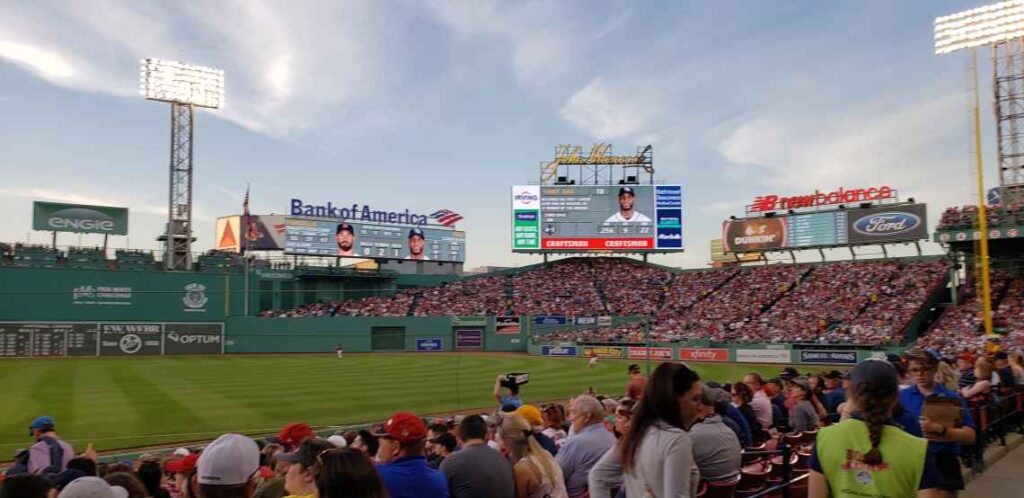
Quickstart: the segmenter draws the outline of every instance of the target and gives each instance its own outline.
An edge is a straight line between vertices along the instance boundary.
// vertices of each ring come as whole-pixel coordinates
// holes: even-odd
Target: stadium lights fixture
[[[224,106],[224,70],[172,61],[166,61],[158,59],[142,59],[140,78],[140,92],[146,99],[215,109]]]
[[[1024,0],[1011,0],[935,18],[935,54],[944,54],[967,48],[986,46],[1024,37]]]

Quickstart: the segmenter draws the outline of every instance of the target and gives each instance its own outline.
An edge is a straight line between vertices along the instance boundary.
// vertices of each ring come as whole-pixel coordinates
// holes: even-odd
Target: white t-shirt
[[[605,223],[650,223],[651,219],[641,213],[634,211],[633,216],[629,219],[624,218],[621,213],[620,210],[605,220]]]

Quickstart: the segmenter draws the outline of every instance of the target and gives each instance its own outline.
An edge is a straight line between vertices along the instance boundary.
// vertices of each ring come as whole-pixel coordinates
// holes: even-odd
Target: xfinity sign
[[[33,230],[87,233],[97,233],[111,235],[127,235],[128,213],[127,208],[42,202],[36,201],[33,205]]]

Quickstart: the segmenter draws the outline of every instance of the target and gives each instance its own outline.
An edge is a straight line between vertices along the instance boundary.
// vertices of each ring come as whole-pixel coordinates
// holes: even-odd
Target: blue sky
[[[654,258],[659,263],[687,267],[706,266],[709,240],[720,236],[720,223],[761,193],[799,194],[819,189],[889,185],[928,204],[932,225],[943,207],[970,201],[965,55],[933,56],[932,20],[937,16],[980,5],[972,2],[675,2],[574,1],[526,2],[456,1],[133,2],[88,0],[72,2],[5,2],[0,5],[0,192],[0,241],[48,241],[48,233],[31,232],[31,201],[50,200],[130,206],[130,238],[111,241],[113,245],[154,249],[166,215],[169,108],[137,96],[140,57],[181,60],[226,69],[227,106],[197,115],[195,169],[198,249],[211,247],[215,217],[239,212],[246,183],[251,183],[253,212],[285,212],[292,196],[310,202],[361,203],[385,209],[425,212],[447,207],[466,216],[468,266],[524,264],[538,259],[509,253],[509,189],[511,185],[536,181],[539,162],[551,157],[555,144],[609,142],[622,152],[653,143],[657,181],[684,184],[685,254]],[[990,117],[984,122],[986,171],[994,172]],[[77,236],[64,234],[60,243],[78,243]],[[991,95],[990,82],[982,80],[983,97]]]

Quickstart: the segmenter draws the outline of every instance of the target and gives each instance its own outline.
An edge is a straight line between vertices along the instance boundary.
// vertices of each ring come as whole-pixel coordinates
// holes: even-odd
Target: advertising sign
[[[583,356],[588,357],[595,356],[601,358],[623,358],[624,352],[622,347],[592,346],[583,346]]]
[[[612,325],[613,321],[611,316],[598,316],[597,319],[597,325],[600,327],[607,327]]]
[[[811,350],[801,350],[799,353],[800,359],[800,363],[819,364],[842,364],[853,365],[857,363],[857,355],[856,351],[851,351],[825,350],[821,351]]]
[[[831,192],[824,192],[816,191],[811,194],[783,197],[773,194],[769,194],[756,197],[749,208],[749,212],[759,212],[782,211],[830,205],[845,204],[855,204],[861,202],[882,200],[895,198],[897,192],[889,186],[883,185],[878,187],[847,189],[843,187]]]
[[[872,243],[907,240],[923,239],[928,237],[927,217],[925,204],[912,204],[889,207],[878,207],[851,211],[848,216],[849,242],[854,243]]]
[[[727,221],[723,223],[723,247],[726,252],[755,252],[765,250],[778,249],[786,247],[787,226],[784,220],[778,216],[773,218],[763,218],[733,221]]]
[[[697,348],[683,348],[679,350],[679,359],[683,361],[706,362],[729,362],[729,349]]]
[[[452,326],[487,326],[487,316],[456,316],[452,318]]]
[[[442,342],[441,338],[416,338],[416,351],[425,352],[443,351]]]
[[[635,185],[553,186],[520,185],[512,187],[511,195],[513,219],[513,251],[530,252],[537,250],[569,252],[594,250],[629,252],[667,252],[683,250],[682,229],[682,189],[680,185]]]
[[[519,334],[521,330],[520,323],[520,317],[516,316],[517,317],[496,317],[496,334],[503,335],[515,335]]]
[[[564,316],[534,316],[533,321],[534,325],[541,326],[549,326],[566,325],[568,322],[568,318]]]
[[[791,363],[791,352],[788,350],[749,349],[738,349],[736,352],[736,362],[741,363],[780,363],[782,364]]]
[[[250,215],[247,227],[245,216],[231,216],[218,218],[215,225],[216,231],[215,235],[216,249],[223,251],[236,252],[243,250],[259,250],[264,251],[281,250],[285,249],[285,217],[281,215]]]
[[[575,317],[574,321],[576,325],[596,325],[597,321],[597,317],[591,316],[585,317]]]
[[[221,324],[170,323],[164,325],[164,354],[220,354],[223,350],[223,328]]]
[[[672,348],[668,347],[653,347],[649,348],[643,347],[627,347],[627,355],[629,359],[645,360],[649,358],[652,360],[672,360]]]
[[[126,235],[128,228],[128,208],[58,203],[35,201],[33,205],[33,230],[105,234],[112,235]]]
[[[161,355],[161,325],[156,323],[149,323],[127,324],[117,323],[119,324],[101,324],[100,331],[100,356],[109,356]]]
[[[541,345],[541,356],[548,356],[573,357],[577,356],[577,346],[546,345]]]
[[[285,221],[285,249],[287,253],[308,255],[429,261],[461,262],[465,260],[465,232],[431,227],[414,227],[391,224],[381,224],[358,222],[341,222],[333,220],[287,217]]]
[[[473,329],[462,329],[455,332],[456,344],[456,349],[483,349],[483,330]]]

